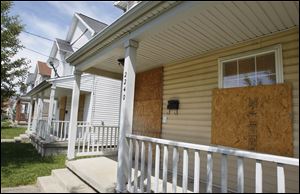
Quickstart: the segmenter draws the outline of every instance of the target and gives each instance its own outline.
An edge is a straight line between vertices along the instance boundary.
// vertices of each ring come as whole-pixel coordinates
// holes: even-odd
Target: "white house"
[[[96,34],[104,29],[107,25],[94,19],[79,13],[75,13],[67,35],[65,40],[60,39],[56,39],[53,44],[49,58],[45,64],[50,71],[48,79],[41,77],[39,73],[35,72],[35,85],[27,94],[32,100],[39,101],[39,106],[34,111],[32,125],[28,123],[28,130],[34,132],[32,136],[47,143],[59,141],[65,142],[64,146],[66,147],[68,136],[68,128],[70,120],[72,92],[74,81],[73,68],[64,60],[68,57],[75,51],[81,47]],[[80,105],[78,113],[78,121],[82,124],[86,124],[98,126],[118,126],[119,118],[120,95],[121,81],[115,77],[109,78],[94,75],[87,73],[81,74],[80,101]],[[47,117],[40,117],[40,111],[47,109]],[[45,101],[49,101],[49,106],[45,106]],[[46,149],[41,152],[48,155]]]

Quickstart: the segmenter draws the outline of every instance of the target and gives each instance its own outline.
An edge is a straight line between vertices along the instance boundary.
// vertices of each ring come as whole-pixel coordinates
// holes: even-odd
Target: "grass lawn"
[[[1,139],[12,139],[17,136],[19,136],[21,134],[25,133],[25,132],[27,128],[22,128],[8,127],[4,127],[2,128],[1,126]]]
[[[36,184],[37,177],[50,175],[52,169],[65,168],[66,155],[61,155],[45,157],[40,156],[32,145],[28,143],[1,143],[1,187],[13,187],[21,185]],[[1,130],[1,139],[2,137],[2,128]]]

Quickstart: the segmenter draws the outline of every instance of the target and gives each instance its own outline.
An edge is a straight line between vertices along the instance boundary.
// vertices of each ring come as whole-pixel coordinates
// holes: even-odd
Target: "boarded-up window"
[[[212,112],[212,133],[211,140],[212,144],[220,145],[259,152],[288,156],[293,156],[293,144],[292,121],[292,89],[290,84],[275,84],[275,85],[248,87],[221,89],[213,89]]]
[[[278,79],[276,76],[280,75],[276,71],[276,51],[271,51],[269,52],[260,53],[249,55],[245,54],[245,56],[241,56],[227,60],[222,61],[221,64],[222,78],[221,76],[222,84],[221,88],[228,88],[249,86],[264,85],[268,85],[275,84]],[[282,64],[277,64],[278,66]]]

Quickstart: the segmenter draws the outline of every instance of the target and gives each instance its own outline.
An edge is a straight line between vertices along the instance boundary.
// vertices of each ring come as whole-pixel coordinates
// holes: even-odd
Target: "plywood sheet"
[[[260,152],[286,156],[293,156],[292,113],[292,89],[290,84],[278,84],[276,85],[224,89],[213,89],[212,114],[212,130],[211,143],[214,144]]]
[[[163,68],[157,68],[144,72],[140,73],[136,75],[135,95],[134,102],[134,110],[133,129],[133,133],[137,135],[141,135],[153,137],[160,137],[161,131],[162,104],[162,76]]]

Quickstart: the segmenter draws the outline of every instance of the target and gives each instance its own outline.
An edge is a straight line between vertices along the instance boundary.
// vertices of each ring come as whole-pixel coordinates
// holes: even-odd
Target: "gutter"
[[[164,1],[142,1],[128,11],[126,12],[114,22],[96,35],[91,39],[83,46],[66,59],[66,61],[72,65],[76,66],[78,64],[71,64],[75,61],[87,53],[96,46],[108,39],[115,34],[115,33],[120,31],[129,24],[134,21],[142,15],[157,6],[164,3]],[[124,32],[121,36],[127,33],[129,32]],[[109,42],[111,42],[116,39],[114,39]],[[99,48],[100,50],[103,46]]]

